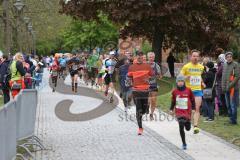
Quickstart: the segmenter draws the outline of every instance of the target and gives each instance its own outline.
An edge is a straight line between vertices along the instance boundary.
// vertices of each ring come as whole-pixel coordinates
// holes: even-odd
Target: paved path
[[[71,88],[64,86],[63,82],[60,82],[62,87],[57,90],[62,93],[52,93],[51,88],[47,84],[39,93],[39,103],[37,115],[36,129],[36,133],[43,141],[48,150],[42,151],[36,153],[36,159],[41,160],[118,160],[146,159],[151,160],[171,160],[192,159],[190,156],[169,142],[151,129],[146,128],[143,136],[137,136],[137,127],[136,123],[127,119],[123,120],[125,113],[115,105],[108,104],[102,96],[94,91],[83,86],[79,87],[79,94],[69,95]],[[104,107],[103,109],[106,114],[99,117],[93,110],[98,110],[99,106]],[[47,83],[49,75],[45,72],[43,80]],[[89,113],[94,113],[90,120],[84,121],[88,117]],[[85,116],[84,118],[79,118],[79,114]],[[65,83],[69,84],[69,79],[67,79]],[[70,110],[70,112],[66,112],[66,108]],[[64,108],[64,104],[69,107]],[[56,107],[56,106],[60,107],[60,111]],[[68,118],[64,119],[65,115]],[[62,113],[59,111],[65,112],[67,113]],[[97,117],[99,118],[92,119],[92,118]]]
[[[198,134],[197,135],[193,134],[193,126],[189,132],[185,132],[186,134],[186,140],[188,145],[188,149],[184,152],[191,156],[192,157],[197,160],[239,160],[240,158],[240,148],[231,144],[224,140],[209,133],[202,131]],[[154,131],[159,135],[163,137],[170,142],[175,145],[179,147],[181,147],[182,142],[179,133],[178,125],[177,121],[173,119],[173,117],[165,113],[158,110],[156,110],[155,113],[156,117],[155,121],[151,121],[150,122],[149,117],[144,117],[144,125]],[[132,106],[128,111],[128,115],[135,115],[135,107]],[[122,109],[124,109],[124,104],[120,101],[118,106]],[[118,95],[116,95],[119,99],[120,99]],[[240,132],[239,135],[240,137]]]

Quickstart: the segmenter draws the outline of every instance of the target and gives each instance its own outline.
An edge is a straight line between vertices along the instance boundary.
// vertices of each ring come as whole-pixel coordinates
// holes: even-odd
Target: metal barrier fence
[[[16,98],[5,105],[0,110],[0,160],[10,160],[19,155],[22,159],[25,159],[23,155],[16,153],[17,147],[21,147],[33,158],[34,158],[27,146],[36,146],[40,148],[40,149],[44,149],[44,147],[39,139],[34,135],[35,123],[36,119],[37,101],[38,97],[37,94],[37,90],[33,89],[29,90],[22,90]],[[24,143],[20,143],[22,139],[25,140]]]

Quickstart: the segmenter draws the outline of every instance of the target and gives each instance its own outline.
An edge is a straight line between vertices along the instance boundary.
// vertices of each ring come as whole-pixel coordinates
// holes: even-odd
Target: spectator
[[[170,73],[172,78],[176,77],[175,76],[174,69],[174,64],[176,61],[175,57],[172,55],[172,54],[171,52],[167,58],[167,61]]]
[[[207,99],[203,99],[202,101],[202,105],[201,112],[203,116],[204,117],[208,117],[208,106],[206,100]],[[209,57],[205,57],[204,56],[202,65],[204,66],[204,70],[202,74],[202,77],[204,80],[207,73],[207,67],[206,66],[209,61],[210,63],[210,61]]]
[[[9,83],[10,87],[11,87],[13,99],[21,90],[22,89],[26,88],[25,87],[24,81],[24,77],[26,73],[26,71],[24,69],[23,65],[23,61],[24,61],[22,53],[16,53],[16,55],[15,55],[13,60],[10,66],[11,78],[11,79]]]
[[[203,80],[203,81],[206,86],[205,88],[213,88],[212,98],[206,99],[205,100],[207,107],[207,118],[205,122],[212,122],[214,119],[214,107],[215,109],[214,104],[215,104],[214,102],[216,94],[214,87],[215,85],[216,69],[215,67],[214,69],[214,63],[212,62],[208,62],[206,65],[206,71],[205,76]]]
[[[216,92],[217,100],[217,104],[219,107],[219,114],[222,115],[227,115],[228,113],[228,112],[225,101],[225,96],[223,92],[222,91],[222,85],[221,87],[222,79],[222,75],[224,63],[226,63],[225,55],[224,54],[220,54],[217,61],[217,65],[216,82]]]
[[[225,95],[226,105],[228,109],[228,112],[230,120],[230,124],[236,125],[237,123],[237,108],[239,100],[239,88],[238,84],[239,76],[239,68],[238,63],[233,61],[233,53],[231,52],[227,52],[225,55],[225,57],[227,61],[227,63],[225,63],[223,67],[222,82],[222,90]]]
[[[10,97],[9,82],[9,77],[10,79],[9,74],[10,76],[9,69],[10,61],[8,60],[8,56],[6,55],[2,55],[4,56],[0,57],[1,61],[0,68],[0,86],[2,90],[3,93],[4,103],[5,104],[10,101]]]

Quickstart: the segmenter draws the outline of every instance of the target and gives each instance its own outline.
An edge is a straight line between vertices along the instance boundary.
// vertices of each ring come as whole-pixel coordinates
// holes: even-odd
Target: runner
[[[59,76],[63,78],[64,81],[65,79],[66,71],[66,67],[67,61],[65,56],[63,54],[59,59],[58,61],[60,66]]]
[[[91,80],[91,84],[92,88],[95,82],[96,77],[98,73],[98,71],[97,62],[99,58],[99,54],[98,54],[95,52],[93,52],[93,54],[89,56],[87,61],[88,73],[88,79]]]
[[[105,83],[106,87],[105,92],[105,96],[107,96],[109,91],[109,87],[110,88],[112,92],[109,93],[111,93],[110,98],[110,103],[114,102],[113,101],[114,89],[114,84],[113,84],[115,81],[115,76],[114,69],[115,71],[115,66],[117,63],[117,62],[114,57],[115,53],[116,52],[112,51],[109,54],[109,59],[107,59],[105,60],[106,74],[104,76]]]
[[[86,85],[88,85],[88,65],[87,67],[88,54],[85,52],[84,51],[83,60],[84,64],[82,65],[84,65],[82,73],[83,75],[83,79]]]
[[[137,63],[133,64],[129,67],[128,73],[128,77],[131,78],[133,83],[132,84],[133,96],[136,107],[136,116],[138,124],[139,129],[138,130],[138,135],[142,135],[143,134],[142,121],[142,116],[149,113],[149,106],[148,102],[149,90],[150,85],[149,84],[149,80],[150,76],[153,76],[153,71],[150,65],[146,63],[143,63],[143,54],[142,52],[138,52],[137,55]]]
[[[200,133],[199,132],[198,123],[200,116],[200,107],[202,103],[202,97],[203,95],[202,90],[202,85],[204,89],[205,88],[205,84],[203,82],[202,77],[201,77],[204,70],[204,66],[200,64],[199,65],[199,60],[200,52],[196,50],[192,50],[191,53],[191,62],[190,62],[183,66],[182,71],[181,69],[181,74],[185,76],[186,80],[186,86],[190,88],[192,90],[195,97],[196,111],[193,118],[194,118],[194,134]]]
[[[99,58],[98,63],[97,61],[98,71],[97,82],[97,86],[100,92],[101,90],[102,92],[103,86],[103,79],[102,79],[105,72],[105,69],[103,63],[104,65],[104,55],[100,55]]]
[[[161,73],[161,69],[159,65],[155,62],[154,63],[155,57],[155,53],[153,52],[149,52],[147,56],[148,56],[149,63],[151,66],[153,70],[154,74],[154,76],[150,78],[150,88],[149,99],[149,103],[151,108],[150,119],[151,121],[155,119],[154,118],[153,114],[157,105],[157,101],[158,87],[157,79],[160,79],[162,77]]]
[[[177,87],[172,93],[172,100],[170,110],[170,114],[173,115],[173,110],[175,110],[176,117],[178,121],[179,125],[180,137],[181,135],[182,143],[183,143],[182,147],[185,151],[187,148],[187,146],[185,138],[185,134],[184,127],[188,132],[191,128],[191,119],[192,109],[194,112],[195,108],[195,101],[194,96],[190,88],[186,88],[185,83],[185,77],[180,75],[176,78]]]
[[[77,93],[78,83],[78,71],[80,68],[80,61],[76,54],[73,54],[73,57],[68,61],[69,69],[72,81],[72,91],[76,93]]]
[[[80,71],[80,76],[79,74],[80,79],[84,80],[82,79],[84,79],[84,75],[85,61],[84,54],[83,52],[80,56],[80,69],[79,67]]]
[[[132,97],[132,91],[130,87],[131,87],[131,84],[128,83],[130,83],[127,77],[128,71],[130,64],[129,60],[126,57],[123,62],[124,63],[121,67],[120,65],[119,72],[119,79],[121,91],[122,96],[121,97],[123,100],[125,108],[125,112],[127,111],[128,107],[130,104]]]
[[[52,81],[52,88],[53,88],[52,92],[55,92],[56,86],[57,88],[57,83],[58,75],[59,67],[57,63],[56,62],[55,60],[50,68],[51,77]]]

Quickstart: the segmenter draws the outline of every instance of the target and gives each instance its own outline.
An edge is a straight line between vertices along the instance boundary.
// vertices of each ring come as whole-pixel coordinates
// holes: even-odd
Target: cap
[[[224,54],[220,54],[218,57],[219,61],[223,63],[227,62],[226,61],[225,56]]]
[[[178,75],[176,79],[176,82],[183,81],[185,82],[185,77],[182,75]]]
[[[225,57],[229,55],[233,56],[233,53],[231,52],[226,52],[225,55]]]

